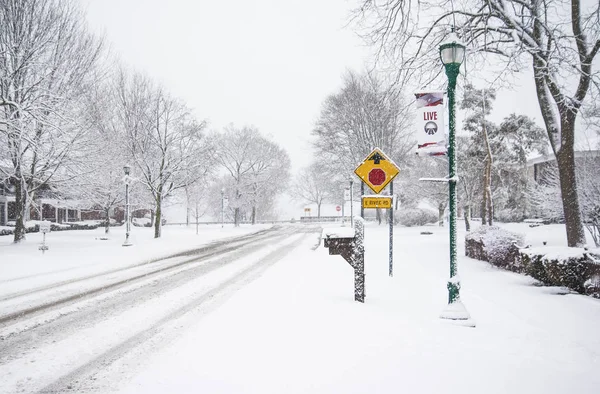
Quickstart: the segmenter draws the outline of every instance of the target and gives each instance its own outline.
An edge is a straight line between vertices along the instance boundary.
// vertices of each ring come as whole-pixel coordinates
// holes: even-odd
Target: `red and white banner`
[[[443,104],[444,92],[422,92],[420,93],[415,93],[416,98],[417,116],[416,126],[417,128],[417,154],[434,155],[445,155],[447,152],[446,135],[444,123],[444,106]]]

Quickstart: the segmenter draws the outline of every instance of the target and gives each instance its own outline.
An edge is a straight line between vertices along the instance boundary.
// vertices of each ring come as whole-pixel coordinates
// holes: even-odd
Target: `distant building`
[[[553,171],[556,166],[556,159],[553,153],[538,157],[528,160],[527,165],[529,178],[536,181],[538,183],[544,183],[544,180],[548,173],[548,171]],[[582,175],[582,169],[591,166],[599,166],[596,168],[600,168],[600,150],[583,150],[579,151],[575,151],[575,156],[576,170],[578,175]]]

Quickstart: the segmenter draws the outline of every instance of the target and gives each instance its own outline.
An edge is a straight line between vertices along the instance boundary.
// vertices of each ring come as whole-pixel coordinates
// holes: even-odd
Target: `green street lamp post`
[[[441,61],[444,65],[446,74],[448,78],[448,86],[449,130],[448,152],[449,168],[449,205],[450,215],[449,222],[450,252],[450,278],[448,282],[448,286],[449,296],[448,300],[449,308],[442,314],[441,318],[448,318],[458,320],[465,320],[471,318],[460,302],[460,283],[457,273],[457,266],[456,262],[457,256],[456,213],[456,185],[458,179],[456,175],[455,102],[455,95],[456,83],[460,68],[465,56],[465,47],[460,41],[453,31],[449,36],[447,41],[441,44],[439,48]]]

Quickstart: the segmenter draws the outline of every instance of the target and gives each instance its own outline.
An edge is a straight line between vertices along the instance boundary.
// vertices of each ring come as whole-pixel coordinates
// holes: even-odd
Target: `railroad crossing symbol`
[[[399,168],[379,149],[375,148],[354,171],[357,176],[377,194],[378,194],[396,177],[399,172]]]

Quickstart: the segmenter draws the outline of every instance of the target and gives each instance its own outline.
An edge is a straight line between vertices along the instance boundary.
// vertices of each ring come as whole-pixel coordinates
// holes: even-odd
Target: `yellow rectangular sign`
[[[362,197],[362,208],[375,208],[388,209],[392,207],[392,197],[375,197]]]

